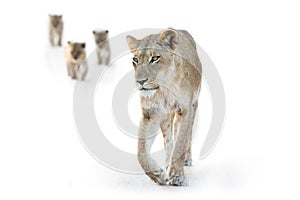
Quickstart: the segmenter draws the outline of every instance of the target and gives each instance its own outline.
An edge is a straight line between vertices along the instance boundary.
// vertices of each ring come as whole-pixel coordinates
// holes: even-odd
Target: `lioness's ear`
[[[139,41],[135,38],[129,35],[126,37],[127,43],[129,48],[132,53],[136,51],[139,45]]]
[[[170,46],[169,47],[173,50],[177,49],[176,48],[176,44],[178,43],[178,34],[175,30],[171,29],[168,29],[166,30],[161,33],[159,38],[158,41],[164,45]]]

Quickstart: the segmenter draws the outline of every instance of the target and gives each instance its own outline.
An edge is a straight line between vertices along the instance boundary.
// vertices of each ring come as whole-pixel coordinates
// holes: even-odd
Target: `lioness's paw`
[[[175,186],[187,186],[187,182],[185,177],[183,176],[175,176],[171,178],[170,179],[168,183],[168,185]]]
[[[162,169],[159,170],[151,172],[146,172],[146,173],[151,179],[151,180],[160,185],[167,185],[168,180],[169,180],[168,178],[168,174]]]

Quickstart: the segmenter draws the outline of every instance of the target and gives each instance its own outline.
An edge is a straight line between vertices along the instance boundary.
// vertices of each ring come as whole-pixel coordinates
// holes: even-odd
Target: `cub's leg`
[[[109,63],[110,61],[110,55],[107,56],[107,58],[105,59],[105,65],[108,66]],[[110,54],[110,53],[109,53]]]
[[[143,116],[141,120],[139,129],[138,138],[138,160],[146,174],[147,175],[148,175],[150,179],[156,183],[161,185],[165,185],[167,183],[168,177],[166,173],[157,163],[151,156],[150,153],[151,147],[154,141],[156,132],[159,128],[160,124],[160,122],[152,118]]]
[[[85,78],[87,74],[88,70],[88,66],[86,61],[85,61],[81,64],[83,65],[80,65],[79,69],[77,75],[78,73],[77,77],[81,77],[78,79],[83,81],[84,79],[85,81]]]
[[[62,46],[62,31],[59,31],[58,34],[58,46]]]
[[[52,29],[50,26],[49,31],[49,41],[52,47],[53,45],[54,47],[54,34]]]
[[[75,64],[74,64],[70,62],[68,62],[67,65],[68,74],[72,79],[76,79],[76,77]]]
[[[191,146],[190,146],[187,151],[185,155],[185,159],[184,164],[186,166],[192,166],[192,159]],[[193,109],[193,114],[191,124],[192,122],[191,127],[193,127],[195,116],[197,111],[198,103],[197,101],[196,103],[195,103],[192,105]],[[189,135],[190,139],[189,137],[190,142],[189,140],[190,145],[192,145],[192,128],[190,129],[191,133]]]
[[[166,119],[163,120],[160,125],[164,140],[164,146],[166,158],[166,163],[169,164],[172,151],[173,147],[173,138],[172,131],[173,127],[174,113],[171,113],[167,115]]]
[[[96,54],[97,53],[98,64],[101,65],[102,63],[102,59],[99,47],[98,46],[96,52],[97,50]]]
[[[169,180],[170,178],[169,185],[178,186],[184,186],[188,183],[186,183],[186,179],[184,175],[184,166],[185,156],[186,152],[190,146],[191,130],[192,125],[191,120],[194,112],[189,109],[185,109],[180,113],[176,113],[176,120],[174,126],[175,126],[177,131],[175,141],[175,145],[174,145],[172,154],[169,168],[168,169]]]
[[[62,42],[63,28],[63,24],[61,24],[61,26],[58,32],[58,46],[62,46]]]

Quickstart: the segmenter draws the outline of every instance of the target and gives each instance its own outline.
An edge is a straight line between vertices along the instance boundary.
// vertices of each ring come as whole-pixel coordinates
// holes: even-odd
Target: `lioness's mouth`
[[[155,90],[159,89],[159,86],[158,86],[154,88],[142,88],[139,90]]]

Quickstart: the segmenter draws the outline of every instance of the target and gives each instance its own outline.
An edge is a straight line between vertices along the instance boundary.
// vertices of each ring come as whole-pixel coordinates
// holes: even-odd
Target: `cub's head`
[[[68,45],[69,51],[72,57],[76,60],[81,56],[79,55],[85,54],[85,50],[86,44],[84,43],[74,42],[68,41]]]
[[[157,90],[164,87],[168,87],[174,74],[174,59],[176,46],[178,42],[178,34],[176,30],[171,29],[167,29],[159,34],[150,35],[140,40],[136,39],[131,36],[127,36],[127,43],[130,50],[133,55],[132,63],[135,70],[136,87],[140,90],[142,95],[145,94],[149,96],[153,95]]]
[[[50,23],[55,27],[57,27],[61,22],[62,24],[62,15],[50,15],[49,13]]]
[[[93,30],[93,34],[95,39],[96,44],[98,45],[102,42],[106,40],[108,37],[108,35],[109,31],[107,30]]]

